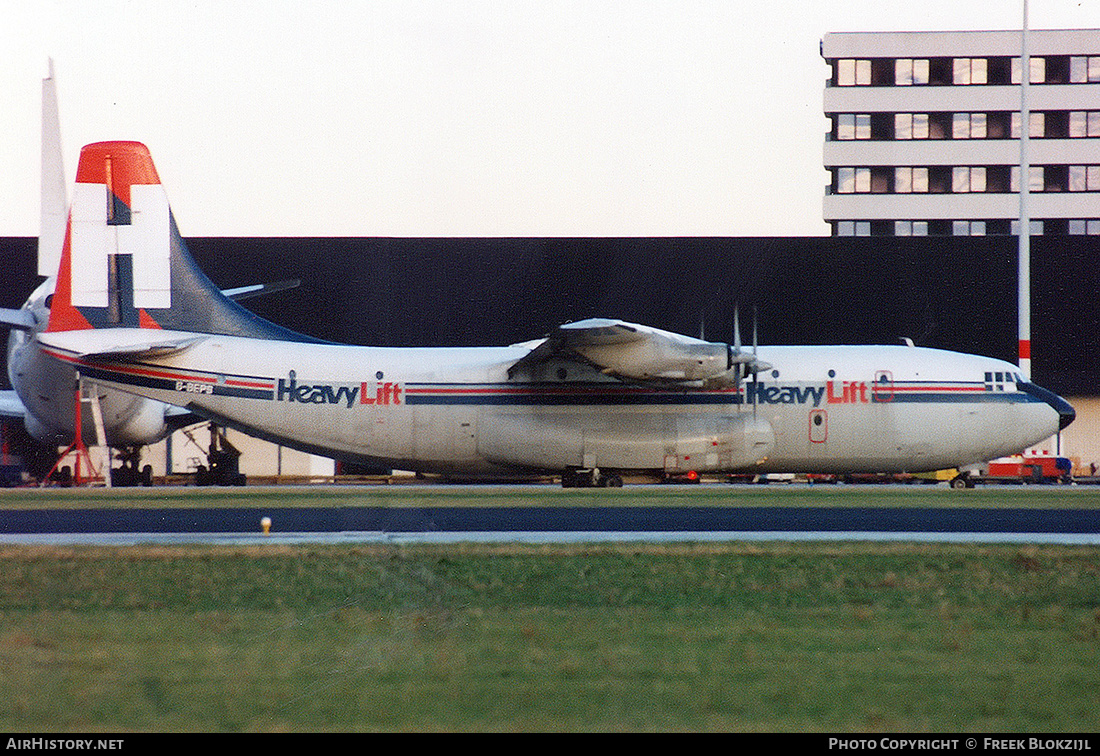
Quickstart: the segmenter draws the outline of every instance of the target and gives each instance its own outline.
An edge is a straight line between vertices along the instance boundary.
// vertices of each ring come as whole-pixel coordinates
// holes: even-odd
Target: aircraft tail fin
[[[38,241],[38,274],[48,278],[56,273],[58,266],[65,233],[68,203],[66,193],[56,87],[53,70],[53,61],[49,60],[49,76],[42,81],[41,180],[40,226]]]
[[[49,332],[98,328],[146,328],[297,341],[317,341],[268,322],[226,297],[197,266],[178,230],[164,190],[147,147],[139,142],[115,141],[90,144],[82,148],[51,309]]]

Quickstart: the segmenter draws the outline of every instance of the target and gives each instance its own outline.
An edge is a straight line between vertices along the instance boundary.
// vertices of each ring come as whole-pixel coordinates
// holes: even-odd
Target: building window
[[[1065,165],[1053,165],[1044,167],[1044,192],[1056,192],[1060,193],[1069,191],[1069,166]]]
[[[838,86],[867,86],[871,84],[871,61],[867,59],[838,59],[836,63],[836,82]]]
[[[1021,58],[1017,57],[976,58],[900,58],[895,60],[885,59],[834,59],[835,86],[850,86],[978,85],[993,84],[1003,85],[1020,83]],[[1100,56],[1030,56],[1030,83],[1081,83],[1100,82]]]
[[[893,191],[894,170],[892,168],[883,166],[877,166],[870,169],[870,191],[877,194],[890,193]]]
[[[1010,166],[986,166],[986,191],[993,193],[1007,193],[1010,189]]]
[[[1046,174],[1046,169],[1042,166],[1029,166],[1029,191],[1034,192],[1041,192],[1045,190],[1046,184],[1045,180]],[[1016,193],[1020,191],[1019,174],[1019,166],[1012,166],[1010,170],[1010,192]]]
[[[871,225],[869,221],[837,221],[835,227],[837,236],[871,236]]]
[[[1100,82],[1100,56],[1075,56],[1070,58],[1070,83],[1093,83]]]
[[[837,140],[866,140],[871,138],[871,116],[867,114],[838,114],[837,119]]]
[[[1100,235],[1100,219],[1076,219],[1068,221],[1068,234],[1073,235]]]
[[[1066,139],[1069,135],[1069,111],[1049,111],[1045,113],[1044,137],[1050,139]]]
[[[899,113],[894,115],[895,125],[895,139],[901,140],[918,139],[929,139],[929,119],[928,114],[912,113]]]
[[[994,112],[986,114],[986,138],[993,139],[1003,139],[1008,138],[1011,132],[1011,120],[1009,112]]]
[[[1088,166],[1077,165],[1069,167],[1068,182],[1068,190],[1072,192],[1100,191],[1100,166],[1094,165]]]
[[[1019,191],[1019,166],[907,166],[843,167],[835,169],[836,184],[834,190],[837,194],[876,194],[1015,193]],[[1029,190],[1033,192],[1100,192],[1100,165],[1084,166],[1029,166]]]
[[[953,167],[952,172],[952,193],[986,192],[986,169],[982,167]]]
[[[937,194],[950,193],[952,185],[952,171],[950,167],[944,166],[933,166],[929,168],[929,193]]]
[[[895,171],[894,192],[903,194],[914,193],[928,193],[929,176],[927,167],[896,167]]]
[[[1068,137],[1073,138],[1100,137],[1100,111],[1070,111],[1068,119]]]
[[[1054,56],[1047,56],[1045,59],[1046,68],[1044,80],[1045,84],[1066,84],[1070,82],[1071,68],[1071,60],[1069,55],[1056,55]]]
[[[985,58],[955,58],[953,64],[953,84],[958,85],[987,84],[987,62]]]
[[[953,64],[951,58],[929,58],[929,84],[937,86],[942,86],[951,85],[953,78]]]
[[[870,139],[875,140],[889,140],[894,138],[894,119],[892,114],[888,113],[874,113],[869,115],[870,125]]]
[[[897,113],[893,115],[893,138],[897,140],[938,139],[996,139],[1019,138],[1019,112],[995,112],[955,113]],[[1075,113],[1062,112],[1046,113],[1034,112],[1030,114],[1032,127],[1030,135],[1037,138],[1045,137],[1058,138],[1066,136],[1100,136],[1100,110],[1090,122],[1087,112],[1080,111]],[[889,138],[888,115],[886,125],[880,130],[887,136],[875,135],[875,114],[870,117],[872,125],[872,138]],[[1090,127],[1095,133],[1089,133]]]
[[[945,112],[928,113],[929,130],[928,139],[946,139],[950,137],[953,129],[953,114]]]
[[[836,191],[841,194],[868,193],[872,192],[872,172],[870,168],[864,167],[855,168],[851,167],[842,167],[837,169],[837,184]]]
[[[837,194],[845,194],[854,193],[855,177],[855,169],[847,167],[840,167],[835,169],[835,184],[834,188]]]
[[[987,135],[987,118],[985,113],[954,113],[952,123],[952,138],[957,139],[984,139]]]
[[[952,139],[970,139],[970,113],[954,113],[952,123]]]
[[[1046,122],[1045,113],[1041,112],[1029,112],[1030,124],[1029,136],[1035,138],[1043,138],[1046,134]],[[1020,112],[1013,112],[1011,115],[1011,138],[1020,139]]]
[[[957,236],[986,236],[986,223],[981,221],[955,220],[952,224],[952,235]]]
[[[1046,82],[1046,60],[1042,57],[1029,56],[1030,66],[1030,72],[1029,83],[1040,84]],[[1018,57],[1012,59],[1011,68],[1011,84],[1021,84],[1021,79],[1020,75],[1021,67],[1021,59]]]
[[[896,59],[895,64],[895,85],[900,86],[927,85],[929,81],[929,59]]]
[[[895,236],[928,236],[928,221],[895,221],[894,226],[894,230]]]
[[[1044,222],[1040,220],[1031,220],[1029,224],[1030,232],[1030,236],[1041,236],[1044,232]],[[1019,219],[1015,219],[1011,221],[1010,228],[1010,235],[1019,235]]]
[[[987,79],[989,84],[994,85],[1007,85],[1011,83],[1012,60],[1008,57],[992,57],[988,59],[987,68]]]

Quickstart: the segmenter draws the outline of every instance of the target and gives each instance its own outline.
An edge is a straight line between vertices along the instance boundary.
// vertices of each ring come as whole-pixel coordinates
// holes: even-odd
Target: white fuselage
[[[99,384],[178,406],[268,440],[340,458],[382,462],[401,469],[478,474],[510,469],[559,470],[569,467],[661,471],[858,472],[912,472],[959,466],[1017,452],[1055,434],[1059,428],[1058,410],[1017,388],[1016,367],[1004,361],[938,350],[900,346],[816,346],[760,347],[759,358],[771,368],[739,386],[710,390],[702,386],[624,382],[575,361],[553,360],[509,378],[508,370],[531,346],[491,348],[384,348],[278,342],[203,334],[195,343],[169,355],[120,361],[82,357],[62,345],[43,347],[44,353],[80,370]],[[82,332],[85,337],[120,340],[117,331]],[[190,335],[160,331],[166,340]],[[81,354],[96,354],[96,347],[85,345]]]

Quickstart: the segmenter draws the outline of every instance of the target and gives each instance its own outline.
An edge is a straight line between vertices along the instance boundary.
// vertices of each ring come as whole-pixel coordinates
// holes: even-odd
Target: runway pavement
[[[1100,544],[1100,514],[1094,509],[994,508],[976,507],[727,507],[705,506],[634,507],[630,506],[342,507],[141,508],[31,509],[4,511],[0,517],[0,543],[125,545],[139,543],[382,543],[526,542],[531,543],[624,541],[853,540]],[[270,520],[268,533],[263,533],[262,518]]]

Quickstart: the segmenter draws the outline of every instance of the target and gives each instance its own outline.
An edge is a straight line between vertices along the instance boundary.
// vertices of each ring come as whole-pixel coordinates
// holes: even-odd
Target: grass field
[[[287,546],[272,543],[253,546],[0,547],[0,731],[900,731],[1095,732],[1100,726],[1100,547],[842,543],[376,546]],[[962,492],[922,487],[814,487],[703,487],[585,492],[530,488],[380,489],[48,491],[3,492],[0,509],[25,506],[278,505],[565,503],[797,505],[1096,506],[1097,494],[1088,489],[980,489]]]

